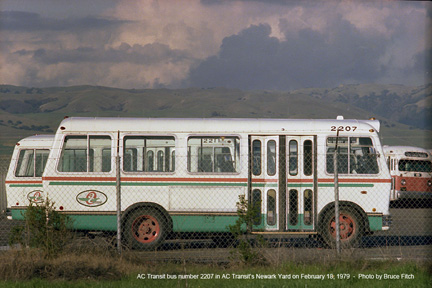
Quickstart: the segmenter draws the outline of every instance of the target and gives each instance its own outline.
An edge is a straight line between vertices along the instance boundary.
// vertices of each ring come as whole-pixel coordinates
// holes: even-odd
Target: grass
[[[289,287],[363,287],[367,286],[380,287],[430,287],[432,270],[431,263],[410,261],[334,260],[323,259],[317,263],[296,261],[282,263],[278,265],[243,265],[236,262],[221,264],[214,263],[204,264],[183,261],[175,262],[152,262],[141,260],[138,252],[127,252],[121,257],[107,250],[92,251],[84,249],[66,252],[55,259],[45,259],[40,251],[24,249],[4,252],[0,255],[0,277],[3,281],[0,287],[134,287]],[[322,279],[306,279],[313,276],[317,275]],[[373,279],[361,279],[361,274],[365,275]],[[387,276],[400,279],[383,279]]]

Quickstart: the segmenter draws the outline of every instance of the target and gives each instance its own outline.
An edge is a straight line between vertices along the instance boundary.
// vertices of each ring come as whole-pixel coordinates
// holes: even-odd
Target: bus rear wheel
[[[364,228],[362,222],[362,217],[354,209],[350,209],[347,207],[341,207],[339,215],[340,238],[341,248],[350,248],[358,246],[359,243],[364,231]],[[321,224],[322,226],[321,234],[322,238],[327,245],[332,248],[336,248],[336,222],[335,211],[336,210],[332,209],[325,214]]]
[[[135,210],[128,216],[125,224],[124,233],[127,242],[132,249],[143,250],[151,250],[155,249],[162,244],[167,234],[167,221],[163,214],[156,209],[149,207],[139,208]]]

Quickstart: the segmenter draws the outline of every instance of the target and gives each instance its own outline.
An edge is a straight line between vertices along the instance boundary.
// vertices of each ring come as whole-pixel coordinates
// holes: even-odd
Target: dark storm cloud
[[[263,24],[249,28],[236,35],[225,38],[221,47],[220,53],[216,56],[210,57],[190,72],[190,84],[194,86],[215,87],[220,86],[247,89],[294,89],[302,87],[332,87],[341,83],[358,82],[373,82],[380,76],[383,71],[378,61],[385,51],[384,41],[376,36],[367,36],[359,32],[353,25],[339,17],[329,24],[330,29],[322,33],[309,29],[304,29],[291,34],[283,22],[280,26],[282,31],[287,31],[285,34],[286,40],[282,41],[270,36],[271,30],[269,25]]]
[[[58,19],[42,17],[36,13],[16,11],[0,11],[0,26],[3,31],[16,32],[52,31],[70,31],[98,29],[112,29],[113,27],[128,23],[128,21],[112,19],[108,19],[97,17],[70,18],[64,19]]]
[[[414,71],[425,71],[425,76],[429,81],[432,80],[432,48],[430,48],[418,53],[414,56],[414,66],[409,68],[405,72],[406,76],[411,74],[416,72]]]
[[[2,81],[9,84],[34,86],[72,84],[82,83],[123,87],[154,87],[153,83],[161,83],[167,87],[202,87],[221,86],[248,89],[292,89],[311,86],[328,87],[346,83],[398,83],[408,85],[420,85],[424,78],[425,60],[430,53],[423,52],[431,46],[422,47],[431,33],[425,33],[425,17],[430,17],[430,5],[408,2],[388,1],[311,1],[247,0],[229,1],[219,0],[182,1],[174,0],[158,1],[100,0],[88,1],[0,0],[0,53],[0,73]]]

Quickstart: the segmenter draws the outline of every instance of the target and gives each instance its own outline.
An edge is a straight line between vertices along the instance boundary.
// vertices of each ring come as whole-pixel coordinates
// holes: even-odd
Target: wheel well
[[[129,215],[130,214],[135,211],[139,209],[146,208],[151,208],[155,209],[161,213],[165,218],[167,222],[167,227],[170,233],[173,229],[173,224],[172,219],[167,211],[160,205],[156,203],[150,202],[139,202],[141,203],[136,203],[127,208],[122,214],[122,218],[121,223],[123,228]]]
[[[339,208],[348,208],[353,209],[360,215],[362,219],[363,229],[362,234],[364,234],[370,232],[369,223],[368,217],[362,208],[356,204],[352,202],[344,201],[340,201],[339,204]],[[318,225],[319,225],[318,229],[319,231],[323,228],[322,222],[326,213],[327,213],[335,208],[335,204],[336,203],[332,202],[325,206],[319,214],[318,219]]]

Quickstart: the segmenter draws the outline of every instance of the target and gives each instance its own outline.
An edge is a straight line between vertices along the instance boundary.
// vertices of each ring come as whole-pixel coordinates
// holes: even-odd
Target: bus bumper
[[[392,223],[392,219],[391,215],[383,215],[382,220],[382,230],[389,230]]]
[[[412,191],[397,191],[398,198],[397,198],[398,200],[405,199],[414,199],[423,200],[432,199],[432,192],[428,192]]]
[[[7,220],[12,220],[12,214],[10,209],[5,209],[7,210],[3,210],[2,213],[2,214],[6,216]]]

